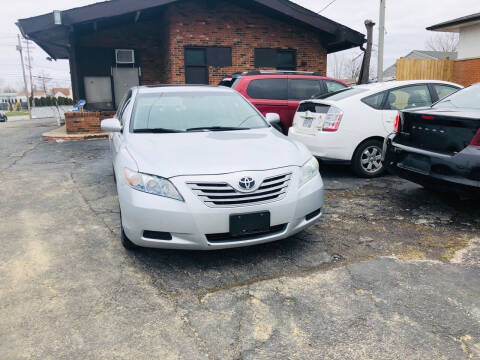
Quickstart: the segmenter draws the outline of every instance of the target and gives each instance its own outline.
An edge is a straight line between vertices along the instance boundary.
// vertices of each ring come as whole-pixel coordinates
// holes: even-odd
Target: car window
[[[288,99],[293,100],[303,100],[310,99],[313,95],[322,93],[321,84],[319,80],[311,79],[289,79],[288,95]]]
[[[329,80],[325,80],[325,84],[328,92],[335,92],[339,90],[347,88],[345,85],[338,82]]]
[[[362,99],[361,101],[373,108],[376,109],[381,109],[383,103],[384,95],[385,97],[385,92],[380,92],[382,93],[375,94],[368,97]]]
[[[258,99],[286,100],[288,96],[287,79],[270,79],[266,79],[252,80],[248,86],[247,93],[251,98]]]
[[[432,107],[437,108],[459,108],[476,109],[480,109],[480,84],[472,85],[453,94],[447,98],[437,103]]]
[[[138,96],[135,102],[133,113],[133,130],[166,129],[181,132],[191,128],[208,127],[232,127],[244,129],[268,127],[267,123],[253,106],[239,94],[234,92],[223,93],[210,91],[192,92],[181,92],[142,94]]]
[[[390,91],[387,98],[386,109],[395,110],[400,110],[419,107],[428,106],[432,104],[430,93],[426,85],[414,85],[395,89]]]
[[[452,86],[440,84],[433,84],[433,86],[434,88],[437,93],[439,100],[441,100],[455,92],[459,90],[459,89]]]

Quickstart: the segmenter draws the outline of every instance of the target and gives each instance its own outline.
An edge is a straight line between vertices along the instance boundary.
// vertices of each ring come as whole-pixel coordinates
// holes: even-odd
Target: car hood
[[[311,153],[301,144],[288,138],[272,128],[238,131],[181,133],[165,134],[130,134],[127,143],[127,149],[136,162],[140,172],[161,176],[167,178],[185,175],[220,174],[241,171],[249,171],[271,169],[289,166],[301,166],[311,157]]]

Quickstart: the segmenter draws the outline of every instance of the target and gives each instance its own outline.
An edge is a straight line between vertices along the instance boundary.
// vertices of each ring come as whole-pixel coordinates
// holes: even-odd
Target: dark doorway
[[[185,80],[187,84],[209,84],[209,76],[207,62],[207,53],[205,48],[185,48]]]

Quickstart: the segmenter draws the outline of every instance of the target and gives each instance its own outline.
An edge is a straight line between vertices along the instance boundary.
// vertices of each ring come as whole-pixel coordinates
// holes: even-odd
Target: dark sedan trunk
[[[480,111],[474,111],[470,112],[440,109],[434,109],[429,108],[422,110],[404,111],[401,115],[401,134],[397,137],[395,141],[406,146],[410,146],[424,150],[436,152],[449,155],[454,155],[462,151],[470,144],[480,127]]]

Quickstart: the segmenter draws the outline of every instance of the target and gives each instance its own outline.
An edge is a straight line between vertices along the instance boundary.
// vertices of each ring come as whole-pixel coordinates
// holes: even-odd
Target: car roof
[[[356,85],[355,88],[363,88],[367,90],[378,91],[386,90],[398,87],[410,85],[429,83],[436,84],[436,83],[441,84],[445,84],[459,87],[463,87],[461,85],[446,81],[436,80],[405,80],[401,81],[392,81],[372,83],[368,84]]]
[[[461,85],[450,82],[438,80],[407,80],[405,81],[393,81],[372,83],[368,84],[356,85],[351,88],[354,89],[364,89],[365,91],[337,100],[330,100],[329,98],[321,99],[309,99],[301,101],[303,102],[315,102],[322,103],[330,101],[347,101],[355,99],[367,97],[379,93],[383,91],[392,89],[404,86],[429,83],[430,84],[440,84],[449,85],[461,88],[464,88]]]
[[[220,86],[200,85],[150,85],[148,86],[140,86],[135,88],[139,94],[144,94],[167,93],[171,93],[192,92],[201,92],[232,93],[236,93],[235,91],[227,87]]]

